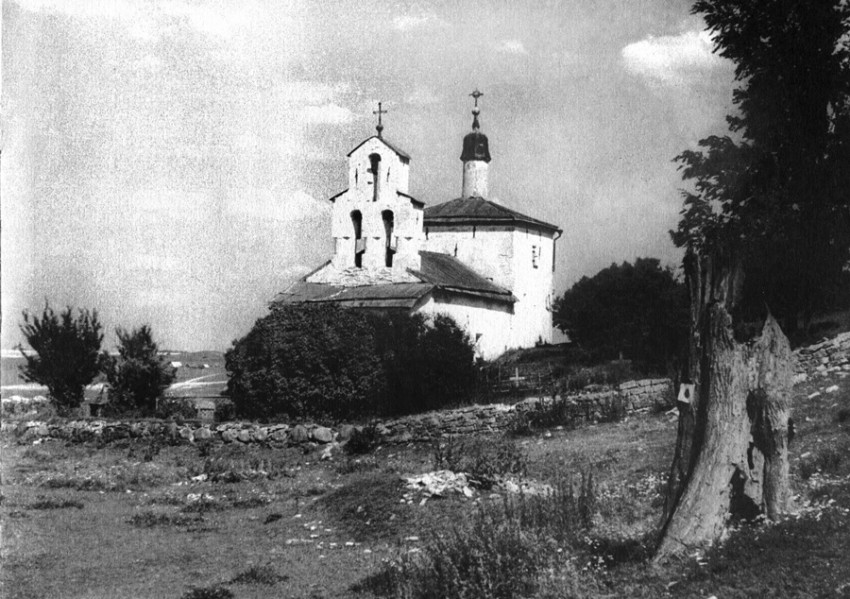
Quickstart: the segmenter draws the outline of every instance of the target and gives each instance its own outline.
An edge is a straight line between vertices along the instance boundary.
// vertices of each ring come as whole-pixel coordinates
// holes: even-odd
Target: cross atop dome
[[[474,107],[472,111],[473,116],[474,116],[472,128],[476,130],[480,129],[480,124],[478,120],[478,116],[480,113],[480,109],[478,106],[478,99],[484,95],[484,94],[477,89],[477,88],[469,95],[474,98]]]

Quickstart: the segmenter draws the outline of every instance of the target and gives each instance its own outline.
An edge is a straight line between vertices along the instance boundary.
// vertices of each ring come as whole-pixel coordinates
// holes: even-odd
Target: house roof
[[[514,303],[516,299],[509,290],[496,285],[451,256],[434,252],[421,251],[421,269],[408,271],[422,282],[412,283],[390,283],[349,287],[319,283],[309,283],[304,278],[277,295],[273,303],[310,303],[333,302],[352,307],[377,308],[412,308],[424,297],[435,290],[472,295],[506,303]]]
[[[480,197],[472,197],[468,198],[459,198],[440,204],[426,208],[424,214],[424,226],[430,226],[444,224],[495,224],[518,225],[531,225],[555,232],[562,230],[557,226],[523,214]]]
[[[381,136],[374,135],[362,141],[346,155],[349,157],[364,144],[372,139],[377,139],[398,155],[401,158],[403,162],[407,163],[411,160],[408,154],[389,142]]]

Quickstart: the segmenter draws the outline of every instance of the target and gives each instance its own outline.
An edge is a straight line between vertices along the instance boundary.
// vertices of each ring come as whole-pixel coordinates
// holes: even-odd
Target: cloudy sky
[[[652,255],[674,265],[680,260],[666,232],[677,223],[681,182],[672,158],[708,134],[723,132],[723,116],[731,110],[732,66],[711,53],[711,39],[686,3],[666,0],[463,1],[193,0],[2,0],[2,348],[16,345],[21,311],[50,304],[96,308],[109,329],[150,323],[163,347],[187,349],[223,349],[247,331],[277,291],[330,257],[328,198],[346,186],[345,153],[374,132],[373,110],[380,99],[386,109],[384,136],[411,154],[411,193],[430,205],[458,197],[461,184],[460,142],[470,126],[471,90],[482,89],[482,126],[491,142],[490,191],[503,204],[561,226],[556,292],[614,262]]]

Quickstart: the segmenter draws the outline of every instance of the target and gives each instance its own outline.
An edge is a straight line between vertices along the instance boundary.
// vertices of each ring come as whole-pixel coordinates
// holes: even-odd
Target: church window
[[[540,247],[536,245],[532,245],[532,265],[534,269],[538,268],[538,263],[540,255]]]
[[[351,217],[355,242],[354,255],[354,262],[356,267],[362,267],[362,257],[365,250],[365,239],[362,238],[362,215],[360,211],[356,210],[351,213]]]
[[[473,226],[472,229],[472,237],[475,238],[476,234],[476,226]]]
[[[373,201],[377,201],[379,193],[379,167],[381,159],[380,154],[374,153],[369,155],[370,167],[369,171],[372,175],[373,191]]]
[[[358,184],[359,178],[359,169],[356,169],[355,172],[355,186],[359,185]]]
[[[389,182],[390,176],[390,172],[391,168],[389,167],[388,166],[387,171],[386,181]]]
[[[386,243],[385,266],[392,267],[393,263],[393,257],[396,251],[396,243],[393,236],[394,230],[394,213],[390,210],[386,210],[382,212],[382,218],[384,226]]]

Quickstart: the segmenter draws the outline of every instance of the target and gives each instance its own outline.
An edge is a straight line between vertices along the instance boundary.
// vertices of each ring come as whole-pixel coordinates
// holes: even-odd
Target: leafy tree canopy
[[[334,420],[380,414],[408,413],[435,408],[467,399],[475,380],[474,350],[466,334],[449,317],[439,316],[430,321],[417,314],[372,314],[331,305],[273,305],[269,315],[258,320],[246,336],[236,341],[225,357],[229,373],[228,392],[240,416],[267,419],[283,416],[321,418]]]
[[[743,314],[763,311],[765,304],[793,331],[800,316],[807,322],[831,292],[850,256],[850,201],[850,65],[850,4],[841,0],[810,1],[806,0],[697,0],[692,11],[704,17],[720,55],[734,61],[737,86],[732,97],[738,113],[728,117],[729,135],[704,138],[697,149],[684,151],[677,158],[685,180],[693,181],[693,189],[684,192],[684,204],[678,229],[671,234],[675,243],[702,257],[720,253],[736,256],[746,276],[739,303]]]
[[[35,354],[24,353],[22,347],[18,347],[27,362],[20,368],[25,380],[47,386],[51,397],[61,411],[77,407],[82,403],[85,386],[91,383],[100,371],[99,352],[103,340],[102,327],[96,311],[78,310],[76,316],[70,306],[57,315],[47,302],[41,316],[24,312],[20,329]]]
[[[102,357],[103,368],[110,386],[110,402],[114,408],[123,411],[137,411],[148,414],[153,413],[156,407],[156,401],[175,378],[176,373],[159,354],[158,345],[154,342],[150,326],[145,325],[130,331],[119,328],[115,330],[119,342],[118,349],[119,354],[117,358],[104,353]]]
[[[613,264],[590,278],[584,277],[557,299],[555,309],[555,324],[596,359],[615,359],[621,356],[657,369],[663,368],[679,349],[687,330],[687,298],[685,289],[670,268],[662,268],[657,258],[638,258],[633,265],[628,262],[619,265]]]

